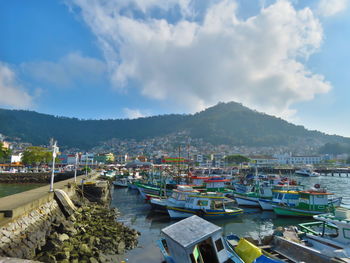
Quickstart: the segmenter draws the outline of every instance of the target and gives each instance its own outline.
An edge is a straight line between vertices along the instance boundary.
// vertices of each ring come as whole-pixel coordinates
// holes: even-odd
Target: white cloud
[[[309,7],[297,11],[288,0],[279,0],[265,8],[257,15],[245,20],[237,18],[236,1],[222,0],[215,1],[200,14],[203,19],[195,19],[199,11],[194,9],[191,1],[172,0],[165,5],[163,0],[141,1],[131,1],[73,0],[75,4],[81,8],[82,17],[97,37],[108,64],[113,85],[118,89],[127,89],[130,81],[136,83],[144,96],[158,100],[172,102],[186,110],[195,111],[222,101],[237,101],[253,108],[284,117],[293,115],[293,104],[302,101],[312,100],[317,94],[328,92],[331,87],[324,77],[309,71],[303,62],[320,47],[323,37],[322,26]],[[170,13],[178,6],[182,17],[175,23],[163,18],[152,16],[152,7],[158,8]],[[143,14],[137,16],[132,12],[136,9]]]
[[[347,8],[348,2],[348,0],[320,0],[318,6],[317,11],[321,16],[325,16],[326,17],[334,15],[343,11]]]
[[[125,117],[129,119],[135,119],[148,116],[150,114],[141,111],[140,109],[123,108],[123,112]]]
[[[32,107],[33,103],[33,97],[26,92],[17,81],[15,72],[7,65],[1,62],[0,63],[0,106],[15,108],[24,108],[24,109]]]
[[[64,88],[76,86],[80,84],[93,84],[102,81],[104,74],[106,74],[106,67],[105,63],[97,59],[83,56],[80,53],[77,52],[71,53],[61,58],[55,62],[47,61],[29,62],[21,64],[21,68],[24,74],[37,81],[41,84],[51,84],[57,87]]]

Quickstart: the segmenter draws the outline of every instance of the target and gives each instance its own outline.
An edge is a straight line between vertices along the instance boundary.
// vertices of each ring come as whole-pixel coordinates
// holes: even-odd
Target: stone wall
[[[64,217],[64,216],[58,205],[57,200],[51,200],[51,201],[43,205],[29,213],[5,225],[0,228],[0,256],[5,256],[18,258],[33,259],[35,255],[35,250],[46,244],[46,238],[51,231],[53,225],[60,223]]]
[[[49,183],[51,178],[51,173],[0,173],[0,183]],[[74,172],[67,172],[63,173],[59,173],[55,174],[55,182],[56,182],[68,179],[74,177]],[[82,174],[84,173],[80,171],[79,170],[77,174],[78,176]]]

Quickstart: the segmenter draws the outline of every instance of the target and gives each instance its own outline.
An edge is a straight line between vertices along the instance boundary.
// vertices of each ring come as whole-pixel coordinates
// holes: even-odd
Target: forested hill
[[[82,149],[88,149],[112,138],[127,139],[133,139],[137,140],[162,136],[176,132],[185,131],[192,137],[201,138],[208,142],[215,144],[227,144],[253,146],[285,146],[299,144],[322,145],[328,142],[350,144],[350,139],[339,136],[327,135],[317,131],[310,131],[301,126],[297,126],[275,117],[252,110],[237,103],[221,103],[196,114],[190,115],[171,114],[167,115],[148,117],[130,120],[126,119],[108,120],[82,120],[75,118],[57,117],[30,111],[0,109],[0,133],[10,137],[17,137],[26,142],[30,142],[35,145],[46,144],[51,137],[56,138],[61,146],[72,147],[78,147]]]

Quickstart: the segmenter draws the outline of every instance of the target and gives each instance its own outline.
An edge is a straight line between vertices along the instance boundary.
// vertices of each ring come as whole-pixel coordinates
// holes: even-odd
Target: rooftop
[[[195,215],[190,217],[173,224],[163,229],[162,228],[162,233],[166,235],[180,245],[185,248],[190,246],[196,243],[200,240],[204,239],[210,236],[214,233],[222,229],[216,225],[205,220]]]

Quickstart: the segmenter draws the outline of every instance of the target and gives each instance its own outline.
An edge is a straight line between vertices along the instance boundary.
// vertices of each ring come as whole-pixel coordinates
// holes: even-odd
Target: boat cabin
[[[165,228],[161,231],[165,238],[163,241],[163,246],[167,253],[173,260],[176,263],[223,263],[229,261],[229,255],[227,252],[224,241],[222,237],[222,229],[218,226],[194,215]]]
[[[312,191],[300,191],[299,194],[299,201],[298,208],[308,210],[319,211],[330,212],[334,209],[329,205],[329,199],[328,197],[334,194],[326,192],[323,188],[318,190]]]
[[[231,180],[227,179],[223,179],[211,178],[212,179],[205,180],[206,188],[209,189],[223,189],[228,185],[230,184]]]
[[[202,186],[204,185],[204,181],[209,179],[209,177],[205,176],[193,176],[191,177],[192,181],[192,184],[198,186]]]
[[[314,218],[318,220],[323,222],[322,236],[324,236],[328,233],[325,230],[326,227],[334,227],[332,228],[337,230],[329,236],[328,234],[328,238],[339,243],[346,247],[350,248],[350,210],[348,209],[339,207],[335,211],[334,215],[332,214],[323,214],[314,216]]]
[[[294,206],[299,203],[299,193],[298,191],[288,190],[273,190],[273,202],[282,203],[289,205]]]
[[[222,194],[216,193],[206,192],[208,193],[199,194],[189,195],[187,201],[185,205],[186,208],[207,210],[211,210],[221,208],[225,209],[225,203],[224,203],[226,199]]]
[[[178,185],[177,189],[174,189],[171,196],[169,198],[170,201],[185,201],[187,198],[189,194],[195,194],[200,192],[196,190],[194,190],[191,186],[179,185]]]

